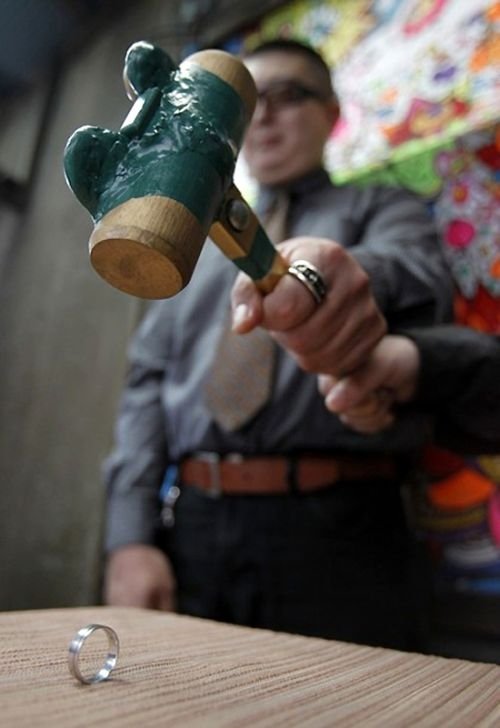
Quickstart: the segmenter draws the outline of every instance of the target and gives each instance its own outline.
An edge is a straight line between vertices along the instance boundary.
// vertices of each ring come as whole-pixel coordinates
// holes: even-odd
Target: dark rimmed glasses
[[[283,80],[274,82],[265,88],[259,89],[257,93],[257,102],[265,104],[268,109],[274,111],[291,106],[299,105],[305,101],[311,99],[315,99],[322,102],[326,101],[326,97],[318,91],[304,85],[299,82],[290,80]]]

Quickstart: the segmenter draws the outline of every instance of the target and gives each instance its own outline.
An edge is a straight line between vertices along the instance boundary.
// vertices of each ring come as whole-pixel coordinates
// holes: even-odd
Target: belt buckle
[[[200,460],[207,463],[210,475],[210,486],[206,492],[211,498],[219,498],[222,494],[222,485],[220,471],[220,466],[221,456],[217,453],[204,451],[196,453],[196,457]]]

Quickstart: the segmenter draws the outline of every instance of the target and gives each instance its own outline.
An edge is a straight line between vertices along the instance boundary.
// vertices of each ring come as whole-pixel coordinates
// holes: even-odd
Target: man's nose
[[[252,124],[257,123],[264,123],[270,120],[274,117],[274,111],[271,104],[269,100],[263,97],[257,99],[257,101],[254,113],[252,117]]]

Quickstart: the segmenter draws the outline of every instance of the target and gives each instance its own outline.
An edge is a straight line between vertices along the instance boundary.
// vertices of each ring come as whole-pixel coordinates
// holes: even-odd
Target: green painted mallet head
[[[188,283],[208,232],[229,257],[256,280],[266,277],[273,266],[275,251],[232,182],[236,158],[255,105],[256,95],[255,84],[245,66],[230,54],[216,50],[201,51],[188,57],[177,67],[164,51],[146,42],[137,42],[125,54],[124,80],[127,93],[134,103],[119,131],[86,126],[76,130],[67,142],[64,158],[65,178],[78,199],[89,211],[95,224],[89,243],[92,265],[101,276],[118,289],[145,298],[164,298],[175,294]]]

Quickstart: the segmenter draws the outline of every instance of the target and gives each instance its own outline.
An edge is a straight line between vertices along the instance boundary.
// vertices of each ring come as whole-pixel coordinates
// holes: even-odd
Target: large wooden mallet
[[[256,104],[256,87],[244,64],[230,54],[217,50],[202,51],[189,56],[177,67],[164,51],[146,42],[138,42],[130,47],[125,58],[124,79],[127,93],[134,103],[119,132],[88,126],[78,129],[67,142],[64,159],[66,179],[78,199],[89,211],[95,223],[89,242],[91,264],[108,283],[124,292],[148,299],[165,298],[177,294],[189,281],[205,240],[208,235],[234,263],[251,277],[263,292],[269,292],[288,269],[232,181],[234,169],[243,136]]]

